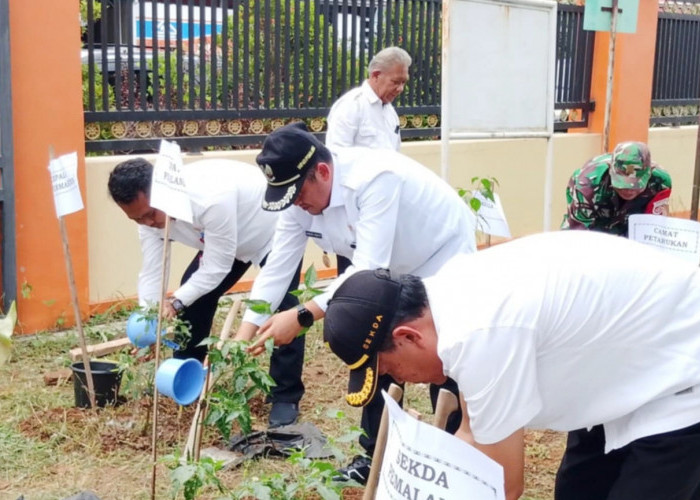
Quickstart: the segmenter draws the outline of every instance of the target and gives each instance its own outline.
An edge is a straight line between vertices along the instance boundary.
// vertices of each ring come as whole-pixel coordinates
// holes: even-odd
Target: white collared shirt
[[[349,90],[334,103],[327,118],[326,146],[332,150],[341,147],[348,147],[359,146],[377,149],[392,149],[398,152],[401,144],[399,118],[391,103],[383,104],[381,100],[370,87],[369,83],[366,79],[361,86]]]
[[[482,444],[498,443],[522,427],[568,431],[603,424],[607,453],[639,438],[683,428],[700,422],[700,275],[699,267],[627,239],[591,231],[557,231],[528,236],[466,256],[455,256],[436,275],[424,280],[438,337],[438,352],[445,374],[454,379],[465,399],[475,440]]]
[[[172,220],[170,226],[170,239],[203,251],[199,269],[173,294],[187,306],[220,284],[223,279],[231,270],[235,259],[257,265],[269,252],[278,216],[277,213],[262,211],[261,204],[267,184],[264,175],[257,167],[241,162],[222,159],[209,159],[186,164],[183,169],[193,216],[193,224],[179,220]],[[164,230],[138,225],[143,259],[138,286],[139,303],[143,305],[160,300],[160,283]]]
[[[346,148],[334,155],[332,192],[329,206],[319,215],[314,216],[293,205],[281,214],[267,263],[255,281],[250,298],[268,301],[274,311],[279,306],[294,272],[304,253],[309,238],[325,251],[345,256],[352,260],[353,265],[313,301],[325,312],[327,302],[341,282],[355,270],[387,268],[396,276],[406,273],[428,276],[436,272],[445,261],[457,253],[475,251],[475,217],[453,188],[424,166],[405,156],[390,150],[371,150],[364,148]],[[268,316],[253,313],[249,308],[244,315],[244,320],[260,325]]]

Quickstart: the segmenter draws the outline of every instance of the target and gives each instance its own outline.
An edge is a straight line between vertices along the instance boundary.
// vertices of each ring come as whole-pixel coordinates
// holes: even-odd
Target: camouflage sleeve
[[[670,174],[657,165],[654,165],[652,172],[651,182],[658,186],[657,189],[659,191],[672,188],[672,183]]]
[[[575,171],[568,184],[566,190],[567,212],[561,226],[562,229],[590,229],[593,225],[595,221],[594,206],[593,200],[586,196],[584,191],[592,192],[589,190],[584,190],[577,180],[580,178],[580,169]]]

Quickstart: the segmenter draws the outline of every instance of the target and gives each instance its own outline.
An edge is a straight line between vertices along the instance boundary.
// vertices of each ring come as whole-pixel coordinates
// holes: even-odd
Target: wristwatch
[[[178,313],[182,311],[185,307],[183,303],[177,298],[172,296],[169,300],[171,305],[176,312]]]
[[[308,310],[305,306],[301,304],[297,306],[297,319],[299,324],[303,327],[308,328],[312,326],[314,322],[314,318],[312,312]]]

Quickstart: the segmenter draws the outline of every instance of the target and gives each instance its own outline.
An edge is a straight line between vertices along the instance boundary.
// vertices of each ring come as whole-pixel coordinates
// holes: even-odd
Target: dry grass
[[[0,368],[0,487],[0,500],[15,500],[23,494],[25,500],[45,500],[62,499],[83,490],[92,490],[103,500],[149,499],[152,469],[149,397],[128,400],[116,407],[93,411],[74,408],[73,383],[51,386],[44,386],[43,374],[70,366],[68,350],[78,344],[74,333],[44,334],[17,340],[11,362]],[[326,349],[317,326],[308,335],[304,379],[307,390],[300,406],[302,419],[313,423],[328,436],[339,438],[359,423],[359,411],[345,404],[343,397],[347,381],[346,368]],[[526,498],[541,500],[552,497],[553,476],[563,447],[562,435],[554,433],[533,433],[528,433]],[[159,458],[182,448],[189,428],[193,408],[179,408],[167,398],[160,398],[158,452]],[[221,472],[219,476],[227,487],[233,488],[244,480],[272,473],[298,474],[294,467],[279,458],[246,462],[242,467]],[[427,421],[431,420],[427,389],[411,385],[407,389],[406,404],[422,413]],[[170,498],[168,469],[162,464],[157,464],[157,498]],[[98,342],[123,330],[123,320],[100,327]],[[255,412],[254,429],[266,428],[268,405],[259,404]],[[349,457],[357,451],[354,441],[340,446]],[[218,438],[212,430],[206,430],[205,443],[216,444]],[[228,303],[217,316],[216,326],[222,324]],[[328,417],[333,410],[340,410],[346,417],[341,419]],[[217,498],[215,492],[209,491],[200,498]],[[335,466],[341,466],[344,461],[336,461]]]

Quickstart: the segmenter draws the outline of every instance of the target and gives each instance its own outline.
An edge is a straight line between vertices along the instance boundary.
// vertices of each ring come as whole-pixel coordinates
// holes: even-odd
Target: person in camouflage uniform
[[[617,145],[613,152],[595,157],[574,172],[567,186],[566,194],[568,209],[561,226],[564,229],[590,229],[623,236],[628,236],[628,215],[640,213],[668,214],[668,203],[671,191],[671,179],[669,174],[651,161],[649,149],[646,144],[638,142],[624,142]]]

